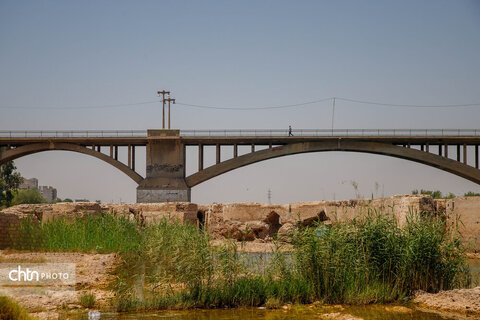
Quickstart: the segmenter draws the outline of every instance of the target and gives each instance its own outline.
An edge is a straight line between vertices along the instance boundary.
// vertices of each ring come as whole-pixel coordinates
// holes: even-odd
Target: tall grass
[[[366,215],[347,224],[343,224],[328,228],[320,226],[299,231],[295,237],[295,263],[299,276],[307,279],[312,286],[317,298],[333,303],[364,303],[392,301],[410,294],[415,290],[423,290],[431,292],[467,285],[470,280],[463,249],[455,234],[445,228],[445,223],[441,217],[410,214],[404,227],[400,228],[392,216],[370,212]]]
[[[57,251],[110,252],[137,250],[141,246],[142,240],[142,236],[137,223],[122,216],[115,216],[108,214],[104,214],[100,216],[76,216],[71,219],[61,218],[51,220],[44,223],[40,223],[30,219],[24,219],[19,223],[18,232],[12,240],[12,245],[13,249],[28,250]]]
[[[33,320],[34,318],[28,314],[28,312],[12,298],[4,296],[0,296],[0,320]]]
[[[26,223],[22,227],[24,239],[18,248],[58,251],[82,251],[119,252],[122,260],[114,272],[113,290],[117,292],[115,304],[118,311],[145,309],[186,308],[198,307],[205,308],[245,306],[275,306],[285,303],[308,303],[319,300],[329,303],[367,303],[396,301],[419,289],[431,292],[468,285],[470,280],[464,252],[455,230],[448,230],[442,217],[411,214],[401,228],[392,216],[370,211],[353,221],[326,226],[321,224],[311,227],[297,229],[292,236],[293,250],[288,256],[275,250],[264,269],[249,268],[248,256],[239,253],[235,242],[227,242],[219,247],[212,246],[210,235],[195,226],[169,222],[165,220],[145,226],[121,217],[105,215],[94,217],[50,221],[43,224]]]

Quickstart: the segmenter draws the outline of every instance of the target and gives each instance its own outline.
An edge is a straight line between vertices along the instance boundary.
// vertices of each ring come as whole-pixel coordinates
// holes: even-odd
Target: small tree
[[[23,178],[21,177],[20,173],[16,172],[16,168],[13,161],[11,161],[4,164],[0,165],[0,207],[7,207],[11,206],[15,191],[18,189],[19,185],[23,182]]]
[[[46,201],[39,192],[38,190],[34,189],[30,189],[28,190],[18,190],[15,194],[13,199],[12,202],[13,205],[24,204],[31,204],[46,203]]]

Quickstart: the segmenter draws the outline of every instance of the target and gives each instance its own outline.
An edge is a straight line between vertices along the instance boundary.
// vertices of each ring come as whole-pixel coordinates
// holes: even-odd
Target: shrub
[[[79,304],[83,306],[85,308],[92,308],[94,307],[96,302],[94,294],[90,293],[85,293],[79,297]]]
[[[19,305],[16,301],[11,298],[4,296],[0,296],[0,320],[31,320],[33,319],[23,307]]]

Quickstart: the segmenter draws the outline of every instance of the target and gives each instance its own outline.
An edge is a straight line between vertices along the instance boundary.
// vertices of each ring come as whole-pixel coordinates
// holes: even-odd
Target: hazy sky
[[[178,102],[227,107],[271,106],[299,103],[333,96],[402,104],[433,105],[480,103],[480,1],[129,1],[0,1],[0,130],[97,129],[145,129],[161,127],[161,104],[148,104],[117,108],[72,109],[78,107],[156,101],[156,90],[169,89]],[[350,181],[357,181],[362,196],[408,193],[414,188],[435,189],[460,194],[470,190],[480,192],[479,186],[464,179],[430,167],[398,159],[368,154],[331,152],[291,156],[267,161],[239,169],[206,182],[192,189],[192,201],[201,203],[253,201],[266,202],[268,189],[272,190],[272,202],[280,203],[354,197],[355,192]],[[61,198],[87,198],[91,200],[135,202],[135,183],[121,172],[97,159],[74,153],[48,151],[16,160],[17,167],[25,177],[37,177],[41,185],[55,185]],[[172,126],[181,129],[232,129],[253,128],[264,129],[331,128],[331,102],[325,102],[292,109],[243,111],[198,109],[175,105]],[[337,101],[334,128],[479,128],[480,107],[442,109],[398,108],[356,104]],[[194,170],[197,160],[195,150],[188,153],[187,172]],[[137,161],[140,174],[144,175],[145,157],[139,149]]]

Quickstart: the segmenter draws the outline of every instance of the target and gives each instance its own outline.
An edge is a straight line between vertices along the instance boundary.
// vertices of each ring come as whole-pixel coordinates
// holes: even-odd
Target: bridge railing
[[[292,129],[291,134],[294,136],[308,137],[307,136],[367,136],[480,136],[480,129],[336,129],[332,130],[324,129]],[[289,136],[290,133],[288,129],[283,130],[273,129],[264,129],[258,130],[248,129],[246,130],[181,130],[180,135],[184,137],[259,137],[268,137]]]
[[[480,136],[480,129],[336,129],[332,130],[324,129],[292,129],[291,134],[294,136],[306,137],[311,136],[315,137],[322,136],[427,136]],[[10,131],[0,131],[0,138],[81,138],[90,137],[94,138],[103,137],[147,137],[147,130],[50,130],[46,131],[42,130],[36,130],[22,131],[18,130]],[[269,129],[247,129],[243,130],[239,129],[233,130],[180,130],[180,136],[185,137],[276,137],[289,136],[289,130]]]
[[[0,137],[7,138],[43,138],[41,137],[50,138],[79,138],[92,137],[96,138],[101,137],[147,137],[147,130],[71,130],[67,131],[63,130],[51,130],[47,131],[41,130],[35,130],[23,131],[17,130],[15,131],[0,131]]]

